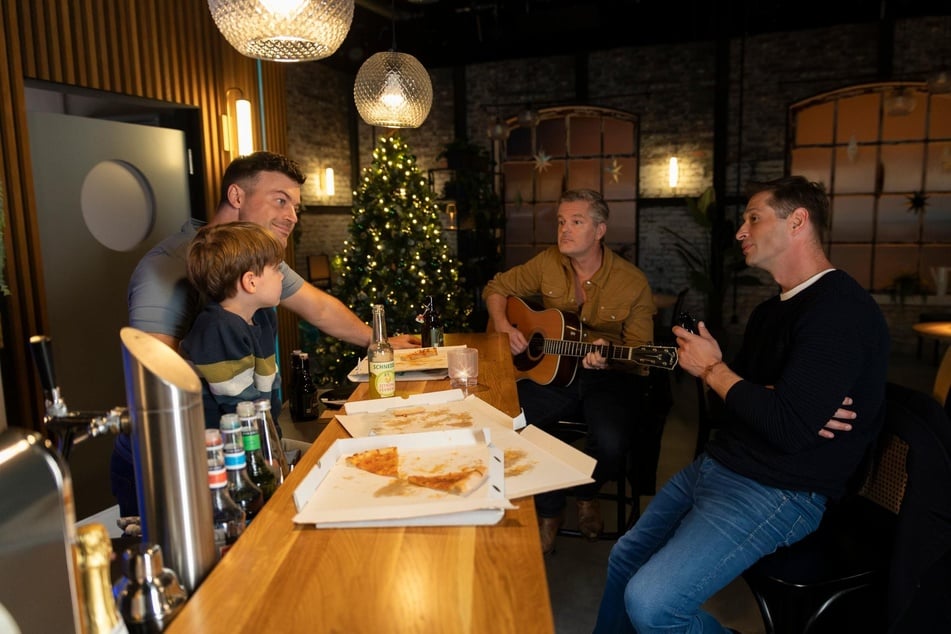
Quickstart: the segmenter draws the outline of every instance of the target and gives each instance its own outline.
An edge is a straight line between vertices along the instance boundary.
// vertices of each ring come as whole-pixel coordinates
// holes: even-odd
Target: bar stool
[[[601,539],[617,539],[633,526],[640,514],[640,495],[654,495],[656,487],[656,476],[662,436],[667,416],[673,403],[670,382],[670,372],[652,367],[650,372],[641,382],[639,418],[631,440],[631,446],[625,462],[609,482],[614,484],[613,490],[603,491],[598,494],[598,499],[615,502],[616,510],[615,531],[602,531]],[[588,428],[586,423],[579,421],[560,421],[551,429],[551,433],[565,442],[574,443],[586,437]],[[582,536],[579,530],[562,528],[558,533],[568,536]]]
[[[616,531],[602,531],[601,539],[614,540],[624,534],[636,521],[639,516],[640,508],[640,495],[637,490],[636,477],[632,472],[632,452],[629,452],[627,461],[611,480],[614,484],[614,491],[600,491],[596,499],[615,502],[616,510]],[[584,438],[588,432],[588,427],[586,423],[577,421],[560,421],[550,429],[552,434],[567,443],[572,444]],[[562,527],[559,531],[560,535],[575,537],[581,537],[582,533],[576,529]],[[628,494],[628,484],[631,490]]]

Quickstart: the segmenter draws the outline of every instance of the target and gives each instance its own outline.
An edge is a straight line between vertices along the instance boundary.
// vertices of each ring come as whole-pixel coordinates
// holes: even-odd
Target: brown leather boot
[[[555,547],[555,540],[558,532],[564,521],[564,514],[554,517],[539,517],[539,530],[543,554],[548,554],[554,551]]]
[[[594,541],[598,540],[603,530],[604,524],[600,511],[600,507],[598,499],[590,500],[577,500],[578,514],[578,527],[583,536],[590,541]]]

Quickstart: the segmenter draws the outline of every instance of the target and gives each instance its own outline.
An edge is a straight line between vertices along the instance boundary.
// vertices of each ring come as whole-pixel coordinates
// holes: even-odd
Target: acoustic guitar
[[[671,370],[676,367],[678,360],[677,347],[646,345],[634,347],[611,344],[595,344],[582,341],[582,330],[578,316],[554,308],[544,309],[536,307],[517,297],[508,297],[506,315],[510,323],[524,336],[528,343],[526,350],[514,357],[516,380],[529,379],[541,385],[568,385],[576,375],[578,360],[590,352],[598,352],[608,360],[631,362],[648,367],[655,367]],[[490,319],[489,331],[494,330]]]

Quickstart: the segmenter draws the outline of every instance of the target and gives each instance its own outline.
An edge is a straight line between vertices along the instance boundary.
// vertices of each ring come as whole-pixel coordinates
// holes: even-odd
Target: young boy
[[[209,301],[181,343],[180,351],[193,365],[202,380],[205,428],[217,428],[222,413],[234,413],[238,402],[268,398],[272,401],[272,416],[276,422],[281,408],[275,338],[277,325],[274,308],[280,301],[283,275],[278,268],[284,253],[283,245],[264,228],[249,222],[236,222],[203,227],[196,235],[188,251],[187,272],[190,281]]]

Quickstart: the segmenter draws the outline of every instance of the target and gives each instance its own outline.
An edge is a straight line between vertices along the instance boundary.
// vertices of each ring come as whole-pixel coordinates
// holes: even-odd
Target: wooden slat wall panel
[[[0,109],[0,149],[6,221],[7,277],[13,296],[1,299],[5,347],[0,351],[8,417],[13,425],[36,426],[42,414],[42,396],[29,355],[27,336],[45,330],[46,318],[24,94],[24,79],[38,79],[193,106],[200,110],[205,172],[205,196],[211,211],[216,203],[221,175],[231,157],[223,151],[220,119],[226,105],[225,90],[237,86],[258,106],[256,61],[239,55],[218,33],[204,1],[132,0],[14,0],[0,3],[0,93],[11,98],[10,104]],[[285,152],[284,70],[276,63],[263,63],[267,113],[267,148]],[[291,345],[297,341],[296,319],[293,328],[287,327]]]

